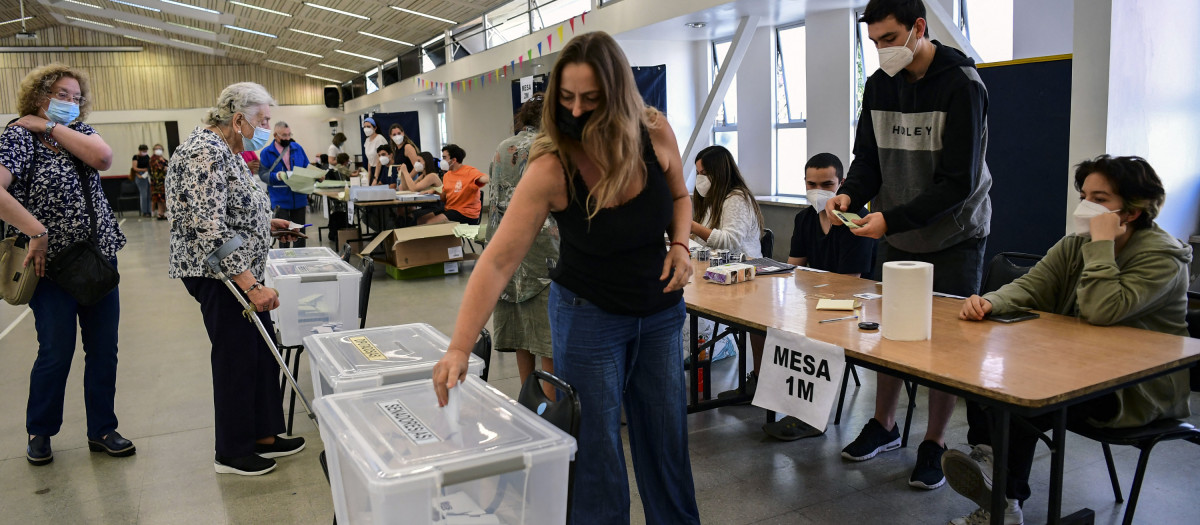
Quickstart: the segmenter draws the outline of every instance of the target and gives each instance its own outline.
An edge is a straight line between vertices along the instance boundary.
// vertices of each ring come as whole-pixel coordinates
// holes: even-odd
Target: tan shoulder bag
[[[19,244],[17,236],[0,240],[0,295],[8,304],[19,305],[27,304],[31,298],[37,285],[39,279],[33,268],[23,266],[28,251],[27,240],[22,240]]]

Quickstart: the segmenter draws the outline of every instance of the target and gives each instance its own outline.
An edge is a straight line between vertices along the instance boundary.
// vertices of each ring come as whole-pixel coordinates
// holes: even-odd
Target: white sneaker
[[[989,511],[981,507],[969,515],[951,520],[949,525],[990,525],[991,520]],[[1008,499],[1004,519],[1004,525],[1023,525],[1023,517],[1022,510],[1017,500],[1013,499]]]
[[[993,459],[991,447],[987,445],[979,445],[973,447],[969,454],[956,449],[946,451],[941,457],[942,467],[947,482],[953,490],[973,501],[981,508],[990,508],[992,485]]]

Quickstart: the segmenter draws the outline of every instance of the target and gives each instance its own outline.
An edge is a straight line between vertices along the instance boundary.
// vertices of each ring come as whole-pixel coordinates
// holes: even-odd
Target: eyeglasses
[[[76,95],[74,96],[69,93],[65,91],[59,91],[53,96],[58,100],[66,102],[73,102],[79,105],[83,105],[87,100],[86,98],[80,95]]]

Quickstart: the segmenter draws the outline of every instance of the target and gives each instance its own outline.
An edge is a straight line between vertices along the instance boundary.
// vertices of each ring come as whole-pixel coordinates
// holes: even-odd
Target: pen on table
[[[850,316],[842,317],[837,318],[827,319],[819,321],[819,323],[825,323],[845,320],[856,319],[860,316],[854,315]]]

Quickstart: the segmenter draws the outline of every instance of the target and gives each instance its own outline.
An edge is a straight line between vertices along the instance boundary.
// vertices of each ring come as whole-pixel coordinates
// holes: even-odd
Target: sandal
[[[783,441],[793,441],[804,438],[818,436],[824,433],[807,424],[797,418],[791,416],[787,416],[780,420],[772,423],[764,424],[762,428],[765,433],[771,437]]]

